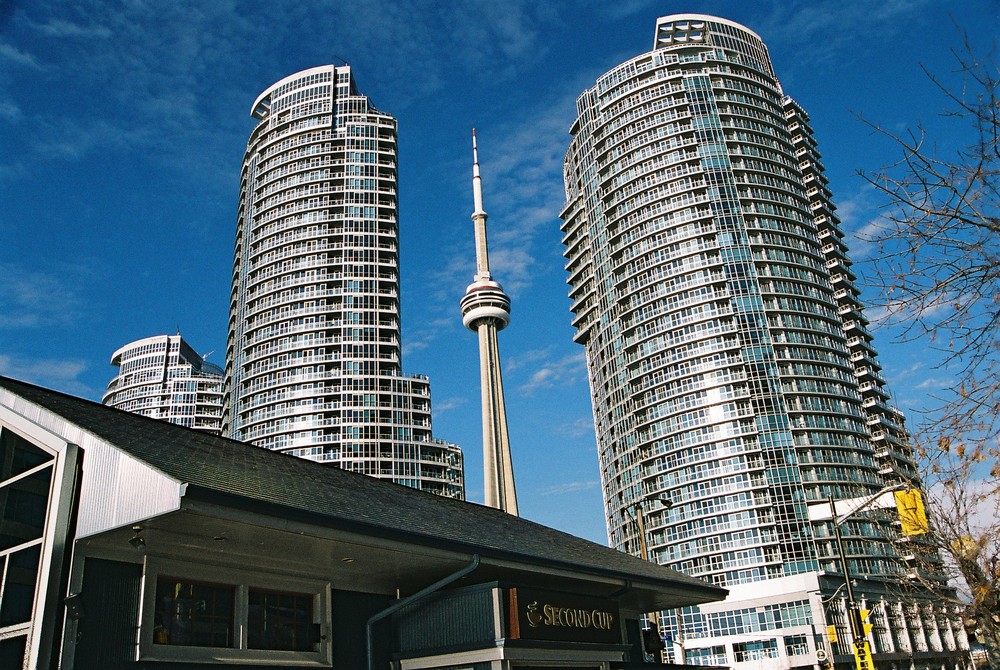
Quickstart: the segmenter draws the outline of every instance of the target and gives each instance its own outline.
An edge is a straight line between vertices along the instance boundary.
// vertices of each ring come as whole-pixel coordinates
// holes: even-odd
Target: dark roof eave
[[[368,523],[345,517],[336,517],[196,485],[186,486],[185,498],[236,508],[284,519],[289,519],[322,527],[335,526],[339,530],[440,550],[449,551],[468,556],[478,553],[481,557],[539,566],[614,580],[636,587],[643,584],[674,589],[680,588],[708,602],[725,598],[729,590],[680,574],[681,579],[662,578],[595,566],[583,566],[577,563],[511,551],[413,532],[408,532],[397,528]]]
[[[707,600],[723,598],[725,590],[590,541],[488,507],[437,496],[408,487],[185,428],[0,376],[0,388],[136,459],[179,483],[186,483],[188,498],[229,508],[291,521],[303,521],[320,528],[352,530],[376,538],[396,538],[413,546],[457,552],[465,556],[478,553],[502,570],[503,562],[526,567],[525,572],[560,572],[571,579],[575,575],[662,593],[699,594]],[[481,531],[488,526],[495,539],[481,540]]]

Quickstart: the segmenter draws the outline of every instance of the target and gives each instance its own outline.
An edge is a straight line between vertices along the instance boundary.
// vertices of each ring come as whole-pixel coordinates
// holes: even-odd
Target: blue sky
[[[814,2],[584,1],[426,2],[312,1],[256,3],[231,0],[0,1],[0,322],[0,373],[97,400],[114,371],[108,362],[113,350],[134,339],[178,331],[212,362],[223,364],[240,162],[252,121],[249,106],[266,86],[298,70],[347,59],[363,92],[399,120],[404,370],[431,376],[436,435],[464,446],[469,500],[482,501],[477,346],[474,335],[462,328],[458,302],[474,271],[470,130],[477,127],[494,273],[513,298],[513,322],[500,337],[521,516],[603,543],[606,539],[583,349],[572,343],[558,217],[563,201],[561,166],[578,94],[616,64],[651,48],[656,17],[682,11],[714,14],[745,24],[764,38],[784,89],[809,111],[845,229],[852,234],[878,218],[877,198],[855,173],[893,161],[893,146],[871,134],[854,112],[899,130],[922,122],[935,131],[946,102],[928,83],[920,64],[947,78],[955,67],[950,51],[959,43],[953,20],[985,51],[1000,28],[1000,2],[912,0]],[[908,411],[928,406],[929,395],[948,382],[923,345],[894,345],[891,331],[880,329],[877,342],[898,405]],[[856,242],[852,253],[861,271],[870,250]]]

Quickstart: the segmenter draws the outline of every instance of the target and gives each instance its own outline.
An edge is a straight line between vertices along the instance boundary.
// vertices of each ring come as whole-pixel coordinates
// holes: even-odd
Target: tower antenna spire
[[[472,216],[475,228],[475,237],[477,269],[475,279],[480,280],[491,280],[488,253],[486,227],[486,223],[488,216],[483,207],[482,183],[478,158],[476,131],[473,128],[472,133],[473,161],[473,188],[474,210]]]
[[[507,326],[510,320],[510,300],[499,283],[493,280],[489,268],[486,228],[487,215],[484,209],[476,133],[472,130],[473,164],[473,191],[474,209],[472,216],[474,226],[476,255],[476,273],[460,304],[465,326],[479,335],[483,433],[484,487],[484,503],[514,515],[518,514],[497,340],[497,332]]]

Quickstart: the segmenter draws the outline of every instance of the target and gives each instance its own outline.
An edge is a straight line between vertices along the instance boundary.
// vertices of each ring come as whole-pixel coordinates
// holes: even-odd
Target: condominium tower
[[[635,553],[730,589],[727,601],[659,616],[659,627],[686,652],[686,662],[743,667],[811,667],[826,653],[841,667],[855,664],[843,575],[832,521],[809,511],[828,500],[865,499],[916,476],[900,412],[891,406],[806,112],[783,93],[761,38],[741,25],[715,17],[685,14],[659,18],[652,50],[611,69],[579,97],[564,169],[567,202],[561,215],[576,341],[586,348],[609,536],[612,546]],[[912,667],[938,667],[966,642],[957,614],[927,594],[904,593],[899,586],[911,570],[887,514],[866,511],[839,523],[855,596],[868,611],[875,661],[912,657]],[[827,638],[827,624],[839,631],[836,642]]]
[[[217,366],[206,361],[179,334],[154,336],[132,342],[115,351],[110,363],[118,368],[118,373],[108,384],[101,400],[105,405],[192,428],[218,434],[221,428],[223,380],[223,371]]]
[[[464,498],[462,450],[432,436],[429,381],[423,376],[403,375],[401,366],[397,186],[397,122],[357,91],[350,67],[329,65],[305,70],[278,81],[257,98],[250,111],[256,121],[243,162],[237,224],[226,362],[224,432],[233,438],[451,497]]]

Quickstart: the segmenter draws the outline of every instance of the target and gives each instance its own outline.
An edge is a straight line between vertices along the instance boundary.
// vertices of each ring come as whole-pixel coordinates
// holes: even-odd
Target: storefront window
[[[329,639],[322,633],[331,620],[331,590],[328,582],[290,577],[232,567],[198,564],[146,555],[140,617],[139,660],[197,663],[244,663],[328,667],[332,657]]]
[[[155,623],[153,634],[153,644],[176,645],[202,647],[229,647],[233,645],[235,586],[191,582],[169,578],[160,578],[157,582]]]
[[[314,650],[318,642],[317,627],[313,622],[313,603],[314,599],[312,595],[250,590],[248,596],[248,648],[253,649],[260,649],[294,651],[307,651]]]

